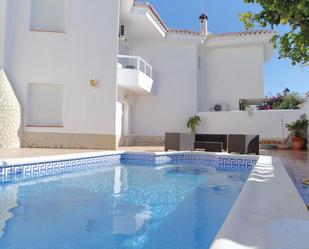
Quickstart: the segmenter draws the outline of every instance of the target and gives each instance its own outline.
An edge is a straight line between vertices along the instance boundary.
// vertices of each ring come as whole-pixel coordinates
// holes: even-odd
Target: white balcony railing
[[[153,79],[154,73],[152,66],[145,61],[145,60],[138,56],[120,55],[118,55],[118,65],[121,65],[121,68],[126,69],[134,69],[144,73],[145,74],[152,79]]]
[[[154,71],[152,67],[145,60],[138,56],[118,55],[117,72],[117,85],[122,88],[132,91],[138,94],[149,94],[153,93]]]

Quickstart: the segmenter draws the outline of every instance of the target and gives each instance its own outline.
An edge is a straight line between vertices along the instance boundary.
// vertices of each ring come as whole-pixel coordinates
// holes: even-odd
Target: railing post
[[[144,72],[147,76],[147,66],[145,62],[146,61],[143,61],[144,65]]]
[[[137,57],[137,70],[140,71],[140,59],[141,58]]]
[[[118,63],[120,63],[123,67],[125,63],[121,63],[121,59],[125,59],[128,60],[128,64],[130,64],[130,61],[132,61],[136,60],[136,69],[144,73],[151,78],[154,76],[153,70],[152,66],[147,63],[144,59],[138,56],[120,55],[118,55]],[[143,63],[143,66],[140,64]]]

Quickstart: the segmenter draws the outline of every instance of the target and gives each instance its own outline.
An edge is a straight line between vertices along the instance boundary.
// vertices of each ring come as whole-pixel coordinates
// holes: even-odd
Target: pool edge
[[[309,213],[280,159],[275,157],[265,156],[260,156],[243,188],[215,239],[210,249],[267,249],[288,249],[292,248],[303,249],[308,248],[309,241],[309,237],[302,236],[303,231],[309,231]],[[293,232],[286,231],[284,227],[280,228],[277,224],[296,224],[300,221],[304,221],[305,226],[301,229],[297,230],[297,228],[289,227]],[[280,240],[284,234],[289,234],[289,236],[284,237],[284,241]]]

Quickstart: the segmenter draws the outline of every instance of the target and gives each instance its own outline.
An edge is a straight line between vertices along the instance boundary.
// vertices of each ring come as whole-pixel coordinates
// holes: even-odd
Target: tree
[[[271,41],[276,49],[279,45],[279,58],[290,58],[294,66],[297,63],[309,66],[309,0],[244,0],[245,3],[256,3],[261,5],[262,9],[260,13],[247,12],[240,15],[240,20],[243,21],[247,29],[252,28],[258,23],[261,27],[265,27],[269,24],[272,29],[280,24],[285,25],[289,25],[290,29],[289,31],[281,35],[276,33]]]

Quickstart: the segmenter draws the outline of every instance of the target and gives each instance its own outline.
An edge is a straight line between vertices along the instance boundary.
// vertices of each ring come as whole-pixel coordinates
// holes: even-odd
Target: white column
[[[7,4],[7,0],[0,0],[0,68],[3,68],[4,66],[5,45],[5,41],[6,23],[6,16]]]

